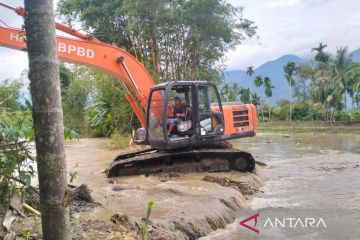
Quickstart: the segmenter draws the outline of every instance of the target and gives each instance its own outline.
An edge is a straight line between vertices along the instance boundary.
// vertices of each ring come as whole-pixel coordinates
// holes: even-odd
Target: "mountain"
[[[352,57],[353,61],[360,63],[360,49],[357,50],[353,52],[352,53]]]
[[[264,89],[263,87],[258,88],[253,84],[253,80],[257,75],[263,76],[267,76],[271,79],[272,83],[275,87],[273,90],[273,97],[266,101],[274,105],[275,105],[277,100],[282,99],[288,99],[290,89],[289,85],[284,76],[283,67],[290,61],[297,63],[302,63],[306,61],[294,55],[284,55],[277,59],[272,61],[267,62],[255,69],[252,78],[249,77],[244,70],[240,70],[230,71],[225,72],[225,82],[228,84],[237,83],[241,87],[250,88],[252,92],[256,92],[258,94],[263,98],[265,98]]]
[[[274,106],[279,99],[289,99],[289,94],[290,88],[288,83],[284,76],[283,67],[290,61],[297,63],[306,63],[308,60],[303,59],[295,55],[284,55],[279,58],[272,61],[267,62],[263,64],[254,70],[255,72],[251,78],[245,73],[247,72],[243,70],[225,71],[225,83],[229,84],[236,83],[241,87],[250,88],[252,92],[255,92],[263,98],[266,98],[264,91],[264,87],[257,88],[253,83],[253,79],[258,75],[263,76],[267,76],[271,79],[272,83],[275,87],[273,90],[273,97],[266,101]],[[360,48],[352,53],[352,57],[353,61],[360,63]]]

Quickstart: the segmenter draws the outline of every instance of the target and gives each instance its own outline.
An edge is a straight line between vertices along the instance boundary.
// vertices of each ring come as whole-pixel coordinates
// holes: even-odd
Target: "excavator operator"
[[[175,104],[172,117],[168,117],[167,122],[167,124],[169,124],[168,132],[168,136],[171,136],[175,126],[185,120],[186,114],[186,110],[184,106],[182,104],[181,98],[178,96],[176,96],[175,98],[174,96]]]

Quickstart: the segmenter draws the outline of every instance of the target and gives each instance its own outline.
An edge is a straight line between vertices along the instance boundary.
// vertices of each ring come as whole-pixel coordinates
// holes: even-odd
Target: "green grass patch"
[[[285,122],[259,122],[258,131],[259,133],[263,132],[278,133],[292,134],[305,133],[314,134],[318,133],[341,134],[360,134],[360,125],[337,125],[339,124],[332,125],[321,122],[303,122],[297,121],[293,122],[289,122],[283,121]]]
[[[112,133],[111,140],[107,143],[105,144],[105,148],[106,147],[113,150],[120,149],[128,148],[132,143],[131,139],[131,135],[127,134],[119,133],[114,133],[113,135]]]

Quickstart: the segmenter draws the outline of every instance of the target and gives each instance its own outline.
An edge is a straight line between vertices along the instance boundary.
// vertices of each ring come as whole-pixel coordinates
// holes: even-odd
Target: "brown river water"
[[[257,160],[265,162],[268,166],[263,169],[264,186],[260,189],[264,192],[254,195],[251,202],[251,211],[240,212],[236,221],[225,229],[214,232],[203,239],[327,239],[360,239],[360,143],[355,136],[328,135],[324,134],[316,135],[303,135],[289,136],[269,134],[264,134],[253,138],[234,142],[235,146],[245,149],[253,154]],[[257,229],[259,234],[240,225],[239,222],[258,213],[256,228],[253,220],[246,223]],[[315,220],[314,228],[305,223],[307,217],[308,221]]]
[[[200,180],[206,174],[184,174],[177,178],[164,180],[158,177],[135,176],[118,178],[113,184],[108,183],[101,171],[107,168],[118,151],[109,150],[103,147],[107,139],[83,139],[66,145],[68,169],[79,172],[73,184],[87,183],[95,199],[104,206],[89,212],[80,214],[82,218],[108,220],[115,212],[126,213],[133,218],[137,219],[145,216],[147,201],[152,199],[155,203],[152,217],[159,224],[168,224],[169,220],[187,218],[194,222],[203,217],[223,218],[228,225],[216,231],[203,230],[209,235],[201,239],[360,239],[360,143],[352,136],[328,135],[305,135],[287,136],[272,134],[261,134],[253,138],[233,141],[233,145],[240,149],[251,152],[256,159],[267,164],[260,172],[264,182],[261,191],[248,198],[232,188],[227,188]],[[212,173],[212,175],[228,177],[244,181],[257,188],[262,185],[262,181],[252,174],[233,173]],[[228,208],[224,207],[223,201],[233,201],[245,211],[237,211],[235,222]],[[259,234],[242,226],[238,222],[258,213],[257,222],[248,221],[247,225],[259,230]],[[305,221],[315,222],[315,224],[305,224]],[[171,232],[171,227],[166,228]]]

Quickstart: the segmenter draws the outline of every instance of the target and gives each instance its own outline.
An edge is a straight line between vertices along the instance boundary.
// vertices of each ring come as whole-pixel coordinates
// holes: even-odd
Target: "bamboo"
[[[25,202],[24,204],[23,202],[22,207],[35,215],[36,215],[40,216],[41,214],[39,211],[33,208],[27,204]]]

